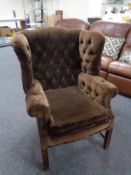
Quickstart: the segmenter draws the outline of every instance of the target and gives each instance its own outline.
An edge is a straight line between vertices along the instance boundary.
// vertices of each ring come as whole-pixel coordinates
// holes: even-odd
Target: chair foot
[[[49,168],[49,164],[48,155],[48,151],[46,150],[42,150],[42,154],[43,164],[44,169],[46,172]]]
[[[111,130],[107,130],[105,134],[104,142],[103,147],[104,149],[108,149],[110,145],[112,133],[113,129],[109,129]]]

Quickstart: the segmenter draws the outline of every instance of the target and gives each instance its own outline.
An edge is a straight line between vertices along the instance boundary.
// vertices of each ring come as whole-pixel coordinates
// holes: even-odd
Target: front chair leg
[[[49,165],[48,154],[48,150],[42,150],[42,153],[43,165],[45,171],[49,169]]]
[[[111,130],[107,130],[105,134],[104,142],[103,147],[105,149],[109,148],[111,140],[112,133],[113,129],[109,129]]]

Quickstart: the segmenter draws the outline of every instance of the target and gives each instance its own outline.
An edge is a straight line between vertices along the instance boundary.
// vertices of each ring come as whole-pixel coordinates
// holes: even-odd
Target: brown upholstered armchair
[[[112,84],[108,82],[99,76],[101,60],[101,55],[105,39],[100,33],[76,30],[69,30],[58,28],[44,28],[30,31],[23,31],[20,33],[13,39],[12,44],[13,48],[19,59],[21,67],[23,87],[26,95],[26,103],[28,114],[33,117],[36,117],[39,131],[42,155],[45,169],[48,169],[49,164],[48,161],[48,148],[57,145],[81,139],[88,136],[105,131],[104,140],[104,148],[108,148],[110,142],[114,121],[114,117],[111,110],[110,101],[117,93],[117,88]]]

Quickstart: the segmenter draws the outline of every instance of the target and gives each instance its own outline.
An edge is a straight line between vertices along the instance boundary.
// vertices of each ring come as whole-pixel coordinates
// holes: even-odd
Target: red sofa
[[[77,19],[64,19],[57,24],[57,26],[61,27],[72,28],[77,26],[77,28],[83,29],[100,32],[104,34],[106,36],[120,38],[125,38],[125,40],[124,44],[121,49],[119,53],[118,60],[114,60],[112,57],[102,56],[101,69],[101,76],[105,78],[107,80],[115,84],[118,88],[120,93],[125,94],[123,95],[131,96],[131,64],[129,64],[119,60],[119,59],[123,54],[126,50],[131,51],[131,24],[125,23],[117,23],[111,22],[99,21],[95,22],[90,25],[87,23],[81,20],[82,22],[81,24],[79,20],[79,24],[78,26]],[[68,22],[69,20],[69,24]],[[64,23],[64,27],[63,25]]]

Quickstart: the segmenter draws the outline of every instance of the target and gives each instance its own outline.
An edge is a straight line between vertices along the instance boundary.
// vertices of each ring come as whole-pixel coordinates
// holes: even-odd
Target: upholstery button
[[[85,74],[86,72],[86,67],[84,66],[82,66],[82,69]]]
[[[84,88],[85,86],[85,82],[83,81],[81,81],[81,88]]]
[[[91,44],[91,40],[90,38],[87,42],[87,44]]]
[[[88,65],[89,62],[90,61],[86,59],[85,61]]]
[[[85,54],[86,53],[86,49],[83,49],[83,53]]]
[[[102,79],[101,82],[105,82],[106,81]]]
[[[94,54],[94,51],[91,49],[89,49],[88,53],[92,55]]]
[[[79,40],[79,43],[83,43],[83,39],[82,36]]]

